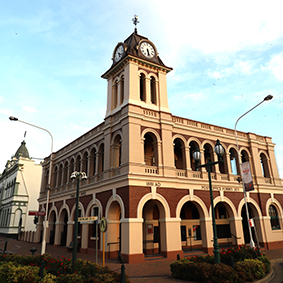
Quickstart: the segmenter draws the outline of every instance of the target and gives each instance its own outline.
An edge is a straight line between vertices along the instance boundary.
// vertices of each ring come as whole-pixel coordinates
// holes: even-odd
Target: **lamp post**
[[[73,243],[73,247],[72,262],[73,269],[76,263],[77,257],[77,246],[78,228],[78,213],[79,195],[79,186],[80,180],[87,179],[86,173],[84,172],[80,172],[74,171],[71,175],[70,179],[75,179],[77,180],[76,199],[75,218],[74,234]]]
[[[236,144],[237,148],[238,160],[239,167],[241,163],[240,156],[239,147],[238,143],[237,134],[236,128],[238,123],[240,119],[253,110],[264,102],[267,101],[271,100],[273,97],[273,96],[269,94],[269,95],[265,97],[262,101],[246,112],[238,118],[235,124],[234,130],[235,134]],[[246,212],[247,219],[249,231],[250,239],[250,244],[251,248],[254,248],[254,243],[251,228],[249,224],[249,214],[248,207],[246,199],[246,193],[244,184],[243,179],[243,174],[242,170],[240,170],[240,174],[242,182],[244,197]]]
[[[224,149],[219,140],[217,140],[214,150],[218,157],[218,161],[212,162],[208,162],[205,164],[197,166],[196,168],[204,167],[207,168],[209,183],[210,196],[211,206],[212,215],[213,235],[213,240],[214,251],[213,249],[214,256],[214,260],[215,264],[220,263],[220,255],[219,246],[218,242],[216,225],[215,218],[215,212],[213,200],[212,182],[211,179],[211,169],[213,165],[220,163],[218,162],[222,161],[222,157],[224,153]],[[201,155],[198,146],[193,154],[193,158],[196,162],[200,162],[201,158]]]
[[[45,253],[46,249],[46,230],[48,227],[47,214],[48,216],[48,209],[49,197],[51,182],[52,163],[53,144],[53,137],[51,133],[46,129],[32,124],[18,119],[18,118],[11,116],[8,118],[12,121],[17,121],[31,126],[42,130],[48,132],[51,138],[51,149],[49,167],[49,171],[47,189],[46,210],[46,211],[43,228],[43,235],[41,251],[41,255],[43,255]]]

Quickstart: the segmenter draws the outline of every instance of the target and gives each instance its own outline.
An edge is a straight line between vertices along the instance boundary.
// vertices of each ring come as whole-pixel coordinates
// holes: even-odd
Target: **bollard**
[[[235,269],[234,260],[233,256],[230,257],[231,266],[234,270]]]
[[[181,255],[177,254],[177,260],[180,260],[180,256]]]
[[[41,278],[42,280],[44,276],[44,260],[42,257],[41,261],[39,275]]]
[[[32,254],[33,256],[37,250],[34,246],[33,248],[30,249],[30,251]]]
[[[5,252],[7,249],[7,241],[5,241],[4,249],[3,254],[5,254]]]
[[[119,282],[124,283],[125,283],[125,267],[123,263],[121,266],[121,281]]]

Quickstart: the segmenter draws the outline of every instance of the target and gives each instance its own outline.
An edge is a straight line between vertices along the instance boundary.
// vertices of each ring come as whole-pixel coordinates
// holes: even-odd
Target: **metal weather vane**
[[[132,18],[133,23],[135,26],[135,33],[137,33],[137,24],[139,23],[138,19],[138,15],[135,14],[133,20]]]

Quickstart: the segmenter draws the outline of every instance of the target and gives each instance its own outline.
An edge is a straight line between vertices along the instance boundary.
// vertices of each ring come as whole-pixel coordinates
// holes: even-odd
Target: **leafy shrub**
[[[180,259],[182,260],[174,261],[170,266],[172,274],[173,277],[176,278],[184,280],[192,281],[196,280],[195,278],[196,268],[196,264],[192,262],[191,262],[187,259]]]
[[[213,267],[210,272],[210,275],[207,282],[217,283],[221,282],[224,283],[237,282],[241,282],[241,281],[236,271],[231,267],[222,263],[218,264],[214,264]]]
[[[261,261],[265,266],[265,272],[267,275],[270,271],[271,265],[270,261],[268,257],[264,255],[260,256],[257,258],[257,259]]]
[[[244,261],[236,263],[235,268],[237,269],[235,270],[240,270],[244,272],[245,280],[248,281],[252,281],[255,279],[257,280],[262,278],[266,275],[264,269],[265,271],[265,265],[260,260],[256,259],[255,260],[251,259],[245,259]]]
[[[220,252],[220,256],[221,264],[214,264],[214,256],[195,256],[179,260],[172,263],[170,267],[171,267],[172,276],[176,278],[191,281],[218,283],[223,282],[234,282],[241,283],[241,282],[257,280],[263,278],[270,270],[270,260],[258,250],[249,247],[245,246],[234,247],[226,249],[222,249]],[[233,259],[235,270],[229,265],[232,265],[231,259]]]
[[[120,273],[112,271],[109,267],[103,267],[91,262],[78,259],[73,271],[71,260],[63,256],[57,259],[45,253],[43,256],[38,256],[0,255],[0,282],[6,282],[4,283],[15,282],[22,283],[20,282],[60,283],[66,282],[71,283],[82,283],[86,282],[90,283],[107,282],[117,283],[120,282]],[[42,261],[44,265],[44,277],[42,280],[39,276],[39,268]],[[126,282],[130,282],[127,276],[126,277]]]
[[[3,262],[2,264],[1,262],[0,269],[0,282],[8,282],[9,278],[10,271],[11,272],[13,272],[15,268],[14,264],[9,262]]]
[[[33,268],[29,266],[20,266],[16,265],[12,262],[6,262],[0,265],[0,282],[10,282],[27,283],[31,282],[31,283],[35,282],[39,282],[41,279],[39,276],[39,268]]]

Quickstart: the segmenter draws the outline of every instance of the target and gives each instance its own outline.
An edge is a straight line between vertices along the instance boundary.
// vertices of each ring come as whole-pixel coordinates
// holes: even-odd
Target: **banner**
[[[245,191],[246,192],[254,190],[254,188],[252,178],[250,167],[250,166],[249,162],[243,162],[245,163],[241,163],[241,167],[243,180],[242,181],[244,185]]]

